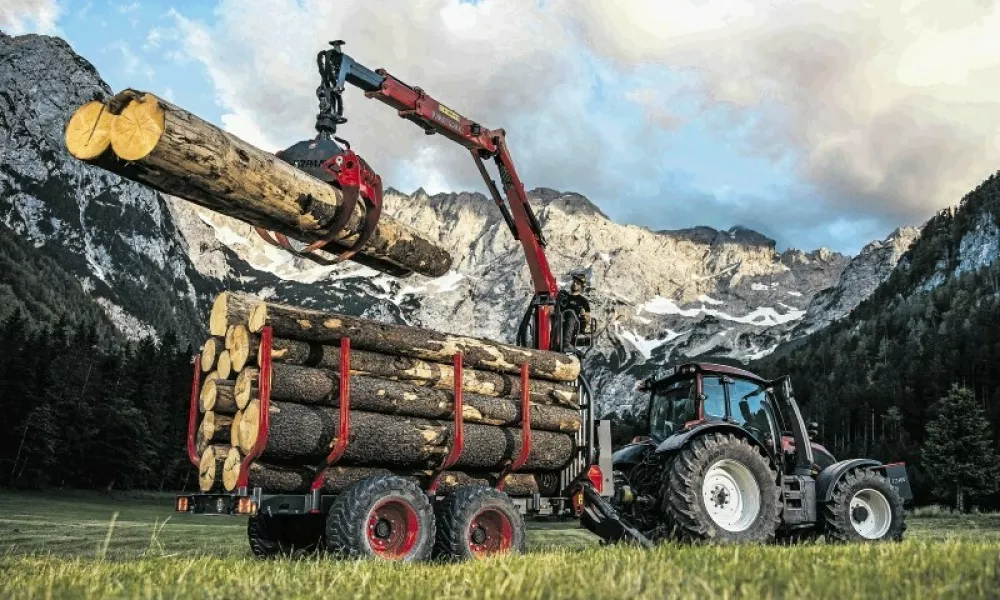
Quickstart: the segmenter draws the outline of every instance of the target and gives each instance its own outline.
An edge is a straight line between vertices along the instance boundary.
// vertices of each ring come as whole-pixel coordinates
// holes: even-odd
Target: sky
[[[829,248],[851,254],[902,225],[919,225],[938,210],[952,204],[1000,167],[1000,0],[205,0],[5,0],[0,7],[0,29],[9,34],[40,33],[63,37],[96,68],[115,91],[129,86],[158,94],[270,152],[315,135],[316,53],[332,39],[344,39],[346,52],[371,69],[380,67],[486,127],[503,128],[525,187],[545,187],[584,194],[614,220],[660,230],[706,225],[722,229],[741,224],[776,239],[780,248]],[[346,124],[339,131],[391,187],[407,192],[486,191],[466,150],[438,136],[428,136],[385,106],[350,88],[345,95]]]

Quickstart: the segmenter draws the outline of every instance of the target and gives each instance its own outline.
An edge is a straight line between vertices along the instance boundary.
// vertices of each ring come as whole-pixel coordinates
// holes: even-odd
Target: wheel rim
[[[403,558],[412,550],[416,543],[419,531],[419,524],[416,512],[409,504],[400,500],[390,499],[378,503],[369,514],[367,528],[367,537],[374,554],[385,559],[396,560]]]
[[[866,539],[876,540],[883,538],[890,529],[892,518],[892,510],[887,498],[880,492],[871,488],[859,490],[850,500],[849,513],[852,527],[859,535]]]
[[[477,513],[473,518],[467,532],[467,542],[472,553],[477,557],[481,557],[508,552],[512,546],[513,534],[513,527],[508,517],[501,511],[490,508]]]
[[[703,482],[703,499],[708,515],[718,526],[727,531],[738,532],[748,529],[759,515],[761,507],[761,495],[760,488],[751,471],[741,463],[728,459],[716,462],[708,471]]]

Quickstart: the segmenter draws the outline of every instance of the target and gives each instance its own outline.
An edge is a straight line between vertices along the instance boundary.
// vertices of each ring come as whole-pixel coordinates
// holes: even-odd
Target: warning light
[[[176,502],[175,506],[177,512],[189,512],[189,498],[186,496],[181,496],[176,498]]]
[[[257,506],[251,497],[239,497],[237,504],[237,514],[246,515],[254,515],[257,511]]]

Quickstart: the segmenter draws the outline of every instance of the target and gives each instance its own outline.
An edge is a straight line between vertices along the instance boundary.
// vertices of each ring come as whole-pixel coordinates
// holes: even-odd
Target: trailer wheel
[[[435,557],[446,560],[465,560],[510,553],[523,553],[525,549],[525,527],[522,515],[506,493],[482,486],[467,486],[460,488],[437,503],[436,508],[438,531],[435,547]]]
[[[433,548],[435,533],[435,520],[432,506],[423,491],[415,484],[401,477],[388,475],[367,478],[350,487],[337,498],[327,517],[326,530],[327,547],[330,551],[351,557],[372,557],[410,562],[429,558]]]
[[[736,543],[773,541],[779,523],[781,506],[777,475],[767,458],[744,438],[724,433],[708,433],[686,444],[668,465],[663,500],[663,507],[673,535],[682,540]]]
[[[260,514],[249,517],[247,529],[250,548],[256,558],[271,558],[285,556],[299,556],[312,553],[321,547],[322,522],[308,515],[298,516],[270,516]]]
[[[828,539],[836,541],[901,541],[905,528],[903,502],[897,490],[879,473],[868,470],[856,470],[846,474],[835,486],[832,499],[822,507],[822,521],[824,532]]]

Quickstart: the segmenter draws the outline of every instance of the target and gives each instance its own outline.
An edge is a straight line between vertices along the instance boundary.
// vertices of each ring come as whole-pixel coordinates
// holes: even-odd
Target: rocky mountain
[[[46,270],[60,269],[59,276],[40,276],[40,268],[25,267],[18,276],[52,282],[43,292],[30,292],[7,272],[0,279],[28,312],[41,304],[28,296],[91,298],[95,310],[127,336],[160,335],[171,329],[192,342],[201,338],[208,302],[221,289],[240,290],[285,302],[510,341],[532,291],[520,246],[512,239],[492,201],[477,193],[439,194],[387,192],[385,211],[448,247],[455,258],[453,272],[433,280],[415,276],[397,280],[354,264],[323,268],[266,245],[246,225],[158,193],[72,159],[63,149],[63,128],[71,111],[81,103],[111,92],[93,67],[58,38],[32,35],[13,37],[0,34],[0,220],[10,235],[48,259]],[[817,329],[845,314],[891,271],[912,232],[903,230],[869,246],[854,260],[829,250],[778,250],[774,241],[744,227],[721,231],[706,227],[661,232],[612,222],[586,197],[538,188],[529,194],[545,231],[552,268],[565,286],[573,270],[590,273],[592,304],[601,332],[586,358],[606,411],[630,404],[634,380],[680,358],[706,355],[746,361],[765,355],[782,342]]]

